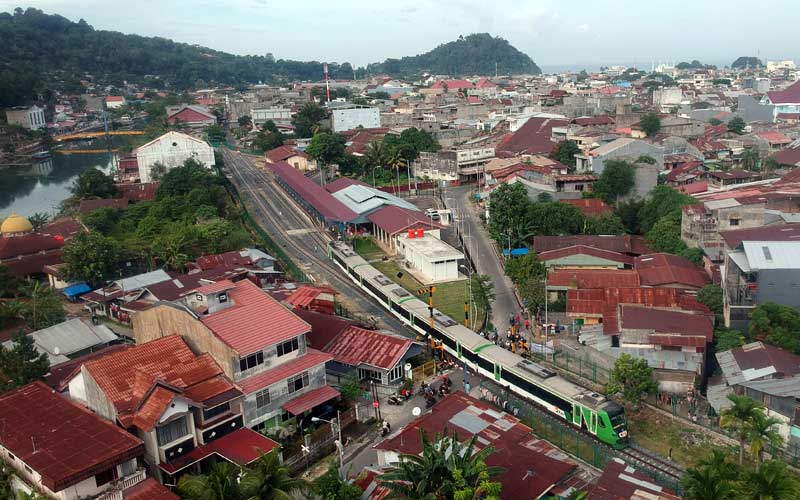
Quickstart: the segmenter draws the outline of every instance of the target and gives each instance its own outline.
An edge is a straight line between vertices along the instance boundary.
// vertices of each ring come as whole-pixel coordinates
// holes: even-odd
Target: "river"
[[[62,154],[54,153],[51,158],[28,167],[12,167],[0,168],[0,220],[14,212],[21,215],[29,216],[37,212],[47,212],[52,216],[58,209],[59,204],[70,196],[70,187],[81,172],[89,168],[97,168],[106,173],[110,172],[113,162],[113,155],[108,153],[94,154]]]

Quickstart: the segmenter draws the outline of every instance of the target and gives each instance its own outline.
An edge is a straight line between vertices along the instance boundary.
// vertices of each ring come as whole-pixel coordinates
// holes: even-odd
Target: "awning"
[[[171,475],[214,454],[232,463],[245,466],[259,458],[262,453],[268,453],[273,449],[280,446],[278,443],[249,428],[244,427],[230,433],[206,444],[201,445],[171,462],[159,464],[161,469]]]
[[[334,398],[339,397],[341,393],[332,387],[326,385],[318,389],[313,390],[301,396],[282,405],[283,409],[295,416],[300,415],[313,408]]]
[[[85,282],[81,282],[65,287],[62,291],[66,296],[71,298],[91,291],[91,287]]]

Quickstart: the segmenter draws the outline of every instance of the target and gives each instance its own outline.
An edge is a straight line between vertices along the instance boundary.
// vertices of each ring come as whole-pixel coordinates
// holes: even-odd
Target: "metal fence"
[[[605,385],[609,382],[610,376],[610,371],[604,367],[599,366],[597,363],[564,350],[556,349],[552,353],[540,352],[533,350],[525,355],[536,361],[551,365],[563,370],[576,376],[596,384]]]

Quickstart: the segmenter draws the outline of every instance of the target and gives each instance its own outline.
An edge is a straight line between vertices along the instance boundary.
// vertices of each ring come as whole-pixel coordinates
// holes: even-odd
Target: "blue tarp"
[[[74,297],[91,291],[91,287],[85,282],[81,282],[65,287],[62,292],[68,297]]]
[[[510,255],[513,256],[521,256],[526,255],[530,252],[528,248],[515,248],[510,251]],[[509,255],[509,250],[507,249],[503,249],[503,253],[504,257]]]

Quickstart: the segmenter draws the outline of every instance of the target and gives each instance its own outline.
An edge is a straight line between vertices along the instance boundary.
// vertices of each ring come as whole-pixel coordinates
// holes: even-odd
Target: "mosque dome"
[[[13,214],[5,219],[0,226],[0,232],[4,235],[11,235],[30,232],[33,230],[33,226],[28,219],[19,215]]]

